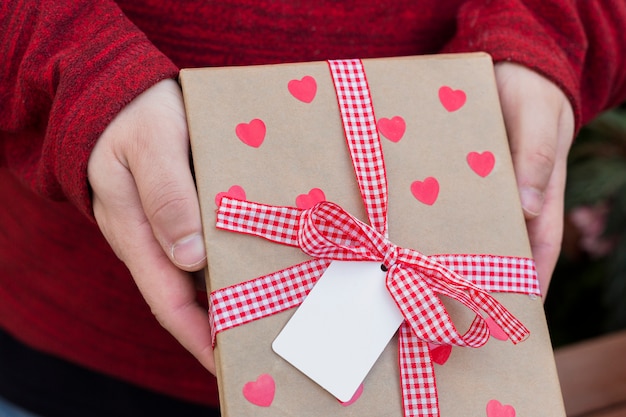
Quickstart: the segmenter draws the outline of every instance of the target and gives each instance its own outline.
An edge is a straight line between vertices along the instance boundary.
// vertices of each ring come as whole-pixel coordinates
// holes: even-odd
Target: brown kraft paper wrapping
[[[182,70],[180,78],[183,89],[208,256],[208,287],[211,291],[265,275],[309,259],[300,249],[270,242],[258,237],[215,229],[216,195],[236,185],[245,190],[247,200],[282,206],[295,206],[296,197],[319,187],[328,199],[366,223],[367,219],[347,147],[330,70],[326,62]],[[389,240],[400,246],[413,248],[427,255],[455,253],[531,257],[529,245],[514,178],[490,57],[482,53],[363,60],[377,120],[401,115],[407,125],[401,138],[381,136],[389,189]],[[252,417],[403,416],[396,339],[392,340],[365,379],[362,397],[347,407],[272,352],[271,343],[296,309],[292,309],[218,333],[215,351],[223,417]],[[528,339],[518,345],[492,338],[479,349],[454,347],[448,361],[435,367],[440,413],[444,417],[486,416],[505,417],[507,409],[486,411],[487,402],[494,400],[514,408],[517,416],[565,416],[541,299],[522,294],[497,293],[493,296],[507,307],[532,333]],[[260,407],[244,399],[242,387],[264,373],[275,379],[275,394],[270,407]],[[433,204],[423,204],[410,193],[412,181],[436,177],[441,188]],[[235,125],[260,118],[266,125],[264,140],[246,144],[236,136]],[[296,98],[287,88],[288,82],[312,76],[318,86],[310,103]],[[467,153],[488,151],[495,155],[494,167],[483,177],[472,170],[466,159]],[[437,93],[442,85],[465,93],[467,100],[460,108],[445,108]],[[473,313],[454,302],[444,301],[458,328],[464,330],[473,318]]]

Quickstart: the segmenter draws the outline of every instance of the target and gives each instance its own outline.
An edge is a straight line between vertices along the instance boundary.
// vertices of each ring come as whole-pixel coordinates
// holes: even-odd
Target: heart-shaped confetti
[[[499,401],[495,400],[490,400],[487,405],[486,409],[487,417],[515,417],[516,413],[514,407],[510,405],[502,405]]]
[[[262,144],[265,138],[266,131],[266,127],[263,121],[259,119],[254,119],[247,123],[241,123],[237,125],[235,130],[238,138],[244,143],[249,146],[257,148]]]
[[[321,189],[317,188],[312,188],[308,194],[301,194],[296,197],[296,207],[303,209],[307,209],[312,207],[318,203],[326,200],[325,194]]]
[[[428,177],[422,181],[414,181],[411,185],[411,191],[414,197],[419,201],[427,205],[433,205],[437,199],[439,192],[439,184],[436,178],[432,177]]]
[[[301,101],[305,103],[311,103],[315,97],[317,89],[316,81],[313,77],[309,76],[305,76],[299,80],[295,79],[288,82],[288,89],[292,96]]]
[[[440,101],[445,109],[449,112],[453,112],[459,110],[465,104],[466,100],[466,93],[462,90],[455,90],[448,86],[441,86],[438,93]]]
[[[395,143],[401,140],[405,132],[406,128],[406,124],[404,119],[400,116],[395,116],[390,119],[386,118],[380,118],[377,124],[377,126],[381,134],[391,141]]]
[[[496,339],[504,341],[508,340],[508,336],[502,329],[491,317],[487,316],[484,318],[490,332],[490,335]]]
[[[468,164],[473,171],[477,174],[482,177],[488,176],[491,172],[495,164],[495,156],[490,151],[486,151],[481,153],[476,152],[472,152],[468,153],[466,159]]]
[[[222,198],[226,196],[239,200],[246,200],[246,194],[244,190],[241,186],[237,185],[232,185],[227,192],[221,192],[216,195],[215,200],[216,205],[219,206]]]
[[[244,396],[250,403],[262,407],[269,407],[274,399],[275,391],[275,382],[271,375],[267,374],[262,374],[255,381],[247,382],[244,386],[242,391]]]
[[[452,350],[452,345],[441,345],[430,343],[428,345],[431,358],[432,361],[440,365],[445,364],[449,358]]]
[[[340,402],[342,406],[346,407],[354,403],[359,399],[363,392],[363,384],[361,384],[355,393],[349,401],[344,402],[338,401]]]

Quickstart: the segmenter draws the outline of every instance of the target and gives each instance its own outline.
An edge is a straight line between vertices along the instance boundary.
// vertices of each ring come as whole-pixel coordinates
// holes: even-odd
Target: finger
[[[555,165],[546,190],[544,207],[540,215],[527,221],[528,232],[531,244],[531,248],[537,267],[537,271],[544,300],[547,293],[551,277],[560,253],[563,231],[564,195],[567,173],[567,156],[572,142],[574,119],[571,107],[565,105],[558,120],[558,139],[555,157]]]
[[[138,140],[131,143],[135,148],[126,148],[125,152],[127,163],[137,185],[143,208],[154,234],[171,261],[180,268],[189,271],[198,270],[205,266],[206,258],[201,226],[200,211],[196,191],[189,164],[189,142],[180,89],[171,79],[169,84],[149,97],[151,103],[171,103],[166,107],[161,106],[157,110],[165,113],[160,117],[152,115],[149,121],[149,126],[138,126]]]
[[[199,360],[201,364],[211,372],[215,374],[215,366],[212,347],[211,334],[207,313],[196,301],[197,294],[195,284],[189,274],[177,268],[163,252],[160,245],[154,240],[149,240],[152,233],[151,228],[146,226],[137,231],[138,238],[145,239],[147,243],[141,246],[135,245],[129,250],[130,260],[127,265],[136,283],[154,315],[162,326],[167,330],[190,352]]]
[[[546,80],[526,68],[511,64],[496,67],[501,103],[511,150],[515,172],[523,210],[527,219],[533,218],[539,215],[545,202],[545,194],[555,164],[558,133],[558,122],[562,105],[562,97],[556,93],[553,97],[546,93],[548,88],[555,88]],[[519,76],[520,70],[524,78],[522,83]]]
[[[540,285],[542,294],[545,298],[551,278],[553,272],[561,249],[563,226],[563,194],[562,190],[565,180],[565,171],[556,167],[552,177],[553,182],[548,187],[545,194],[545,201],[543,209],[540,215],[527,221],[527,227],[533,256],[536,265],[538,278]]]

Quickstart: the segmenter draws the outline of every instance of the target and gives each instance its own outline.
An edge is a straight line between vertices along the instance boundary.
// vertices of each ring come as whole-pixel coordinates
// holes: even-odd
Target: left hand
[[[560,252],[562,239],[564,214],[563,209],[567,162],[567,157],[574,134],[574,117],[571,104],[560,88],[541,75],[523,66],[513,63],[503,62],[495,65],[495,74],[504,118],[508,135],[519,192],[526,222],[533,256],[535,260],[542,293],[545,299],[552,274]]]

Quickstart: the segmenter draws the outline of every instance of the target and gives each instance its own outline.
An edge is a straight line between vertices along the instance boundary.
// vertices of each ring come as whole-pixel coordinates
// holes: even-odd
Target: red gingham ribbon
[[[345,131],[357,177],[371,226],[358,220],[333,203],[323,202],[307,210],[288,207],[271,206],[223,197],[218,210],[216,227],[226,230],[257,235],[278,243],[299,247],[314,259],[259,278],[212,292],[210,315],[214,341],[218,332],[297,306],[301,303],[331,260],[378,260],[387,267],[386,284],[405,318],[399,332],[399,358],[405,417],[439,417],[434,371],[427,343],[480,347],[489,339],[489,331],[481,312],[485,312],[500,326],[515,344],[528,336],[528,330],[486,291],[499,291],[540,294],[533,261],[525,258],[484,255],[442,255],[426,256],[414,250],[396,246],[387,239],[387,187],[381,147],[368,88],[361,62],[357,60],[329,62],[336,88]],[[446,295],[462,303],[476,313],[476,318],[464,335],[458,333],[443,305],[436,294]]]
[[[385,165],[367,79],[360,60],[332,60],[328,61],[334,83],[346,138],[364,204],[372,227],[387,237],[387,186]]]

